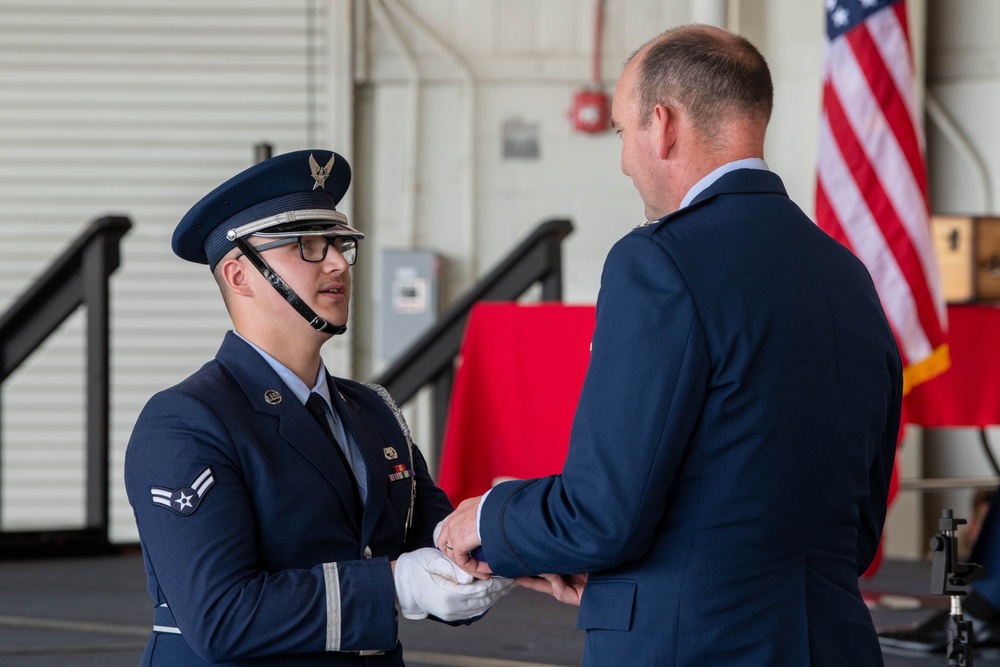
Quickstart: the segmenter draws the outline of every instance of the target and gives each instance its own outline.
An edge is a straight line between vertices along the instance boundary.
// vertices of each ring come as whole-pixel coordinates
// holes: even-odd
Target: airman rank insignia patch
[[[208,491],[214,483],[214,477],[210,468],[205,468],[189,486],[176,489],[155,486],[151,486],[150,490],[153,503],[169,509],[177,514],[184,516],[191,514],[197,509]]]
[[[405,464],[394,466],[394,472],[388,476],[389,481],[396,481],[411,478],[412,474]]]

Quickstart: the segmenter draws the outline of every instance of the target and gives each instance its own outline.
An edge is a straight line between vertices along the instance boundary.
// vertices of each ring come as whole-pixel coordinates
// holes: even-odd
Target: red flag
[[[853,251],[864,262],[872,276],[904,361],[904,395],[914,386],[943,372],[950,365],[945,340],[946,312],[930,228],[923,132],[915,94],[913,67],[907,24],[905,0],[825,0],[827,11],[827,33],[816,203],[816,224]]]

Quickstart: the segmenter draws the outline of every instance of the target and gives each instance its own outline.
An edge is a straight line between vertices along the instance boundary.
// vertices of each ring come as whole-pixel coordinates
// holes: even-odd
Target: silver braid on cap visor
[[[306,209],[304,210],[284,212],[247,223],[238,227],[229,230],[226,235],[228,240],[234,242],[238,239],[246,237],[254,234],[265,237],[278,237],[291,235],[287,233],[270,233],[257,231],[274,226],[297,222],[304,222],[320,220],[333,222],[341,225],[348,226],[347,216],[339,211],[327,209]]]
[[[232,241],[271,285],[312,327],[318,331],[335,335],[343,334],[347,329],[346,325],[335,325],[318,316],[283,280],[267,263],[256,249],[242,237],[236,235],[233,229],[228,233],[233,235]]]

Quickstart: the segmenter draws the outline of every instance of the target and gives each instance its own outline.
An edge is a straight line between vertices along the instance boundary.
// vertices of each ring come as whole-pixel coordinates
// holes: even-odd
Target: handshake
[[[422,619],[432,615],[444,621],[468,620],[483,614],[515,584],[512,579],[497,577],[478,579],[461,569],[435,548],[422,548],[415,551],[401,554],[396,561],[393,572],[396,594],[402,615],[409,619]]]

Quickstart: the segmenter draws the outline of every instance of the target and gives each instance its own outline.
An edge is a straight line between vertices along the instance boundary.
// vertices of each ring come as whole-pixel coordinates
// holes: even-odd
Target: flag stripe
[[[919,194],[926,192],[927,184],[922,155],[909,112],[886,63],[886,56],[900,60],[901,54],[897,53],[883,54],[867,29],[863,26],[847,35],[846,44],[850,45],[857,68],[851,74],[865,78],[872,99],[866,100],[875,106],[868,111],[875,116],[882,116],[884,124],[880,124],[876,130],[865,134],[878,136],[884,132],[895,136],[895,145],[908,163],[909,170]]]
[[[922,114],[918,106],[916,94],[912,81],[913,61],[906,30],[904,10],[902,18],[894,12],[883,12],[873,15],[865,27],[874,47],[880,52],[883,65],[895,84],[895,89],[908,115],[907,126],[909,130],[908,135],[918,148],[917,152],[920,158],[917,164],[921,173],[926,171],[923,159],[925,138],[919,129],[922,125]]]
[[[919,260],[922,274],[925,266],[937,267],[933,248],[917,246],[915,240],[929,235],[926,201],[926,177],[917,178],[913,171],[913,161],[905,156],[898,134],[891,131],[892,123],[884,114],[878,98],[874,96],[863,69],[853,55],[853,49],[837,58],[841,65],[830,77],[830,82],[837,93],[837,98],[830,98],[831,102],[839,104],[840,99],[847,99],[849,103],[841,106],[845,114],[836,120],[835,128],[842,122],[850,125],[842,127],[844,133],[850,133],[862,144],[865,155],[879,175],[879,179],[887,188],[894,208],[907,228],[905,232],[909,237],[910,249]],[[846,49],[846,42],[841,41],[833,50]],[[917,165],[923,175],[922,158],[917,155]],[[896,117],[895,122],[902,122],[905,118]],[[926,283],[925,275],[921,275],[920,280]],[[914,132],[907,134],[912,141]]]
[[[849,225],[840,224],[855,253],[867,267],[876,285],[884,308],[900,343],[902,353],[906,361],[915,363],[932,352],[932,348],[916,316],[916,310],[907,282],[868,208],[861,193],[833,138],[828,119],[824,114],[820,129],[820,151],[825,157],[820,174],[822,186],[829,192],[837,193],[836,197],[827,197],[836,220],[851,220]]]
[[[912,242],[912,237],[897,213],[896,202],[903,208],[916,197],[920,203],[923,194],[913,189],[913,181],[907,177],[907,169],[890,159],[874,164],[868,157],[877,151],[884,155],[891,155],[894,143],[884,132],[879,146],[863,147],[857,134],[850,130],[858,122],[848,118],[838,97],[828,84],[825,93],[828,124],[849,171],[858,186],[864,202],[858,204],[870,212],[902,273],[911,295],[918,319],[914,326],[933,329],[927,333],[933,337],[940,333],[932,294],[929,290],[917,249]],[[919,203],[916,209],[904,212],[912,219],[921,219],[927,225],[927,217]],[[891,197],[884,186],[901,193]]]
[[[816,194],[816,205],[817,217],[825,219],[835,220],[832,207],[827,197],[825,188],[823,186],[822,180],[818,180]],[[829,235],[846,247],[855,254],[857,254],[846,235],[844,233],[842,225],[838,223],[831,228],[826,230]]]
[[[924,196],[923,201],[922,217],[912,233],[913,240],[919,249],[922,264],[938,315],[939,324],[943,325],[947,318],[939,267],[929,223],[930,207],[928,196],[925,137],[922,131],[922,111],[919,106],[913,79],[913,59],[909,44],[905,1],[892,5],[893,12],[881,12],[872,16],[868,24],[874,43],[882,55],[883,63],[895,83],[895,88],[909,118],[898,120],[912,130],[907,133],[898,133],[903,149],[915,156],[913,171],[920,184],[920,189]]]
[[[947,354],[944,339],[946,313],[930,228],[923,135],[913,80],[913,64],[906,21],[905,0],[826,0],[828,38],[825,44],[823,79],[823,111],[821,120],[816,203],[817,224],[855,253],[869,269],[908,369]]]
[[[907,61],[912,72],[913,66],[912,55],[909,49],[910,39],[908,27],[909,28],[907,17],[907,6],[905,1],[899,2],[892,5],[893,12],[896,16],[897,23],[902,31],[905,42],[907,46]],[[915,116],[914,121],[917,127],[921,127],[919,120],[919,116]],[[905,82],[909,80],[905,77],[900,80]]]
[[[818,179],[817,183],[816,198],[816,213],[818,218],[830,220],[836,220],[836,216],[823,184],[822,179]],[[850,240],[845,234],[843,226],[838,223],[826,230],[829,235],[847,248],[856,255],[858,254],[855,250]],[[898,340],[899,338],[891,313],[887,312],[887,318],[890,328],[893,332],[894,337]]]

